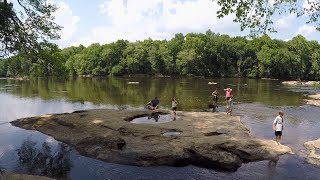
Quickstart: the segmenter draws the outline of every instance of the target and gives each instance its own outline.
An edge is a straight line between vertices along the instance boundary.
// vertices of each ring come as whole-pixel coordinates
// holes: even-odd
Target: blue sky
[[[119,39],[125,39],[131,41],[143,40],[148,38],[157,39],[170,39],[177,33],[201,32],[203,33],[209,29],[216,33],[225,34],[232,36],[241,36],[248,35],[248,32],[240,32],[240,25],[232,22],[234,15],[231,15],[222,19],[216,19],[217,4],[211,0],[102,0],[88,1],[85,3],[78,0],[50,0],[57,4],[59,8],[55,14],[57,23],[64,27],[61,33],[61,39],[56,42],[62,48],[74,45],[78,45],[82,44],[87,46],[93,43],[97,43],[104,44],[113,42]],[[306,24],[303,18],[297,18],[293,15],[286,14],[275,18],[274,25],[278,33],[268,34],[273,38],[285,40],[289,40],[299,34],[303,35],[308,40],[316,40],[320,43],[320,32],[315,30],[314,26]],[[304,0],[299,2],[303,4]]]

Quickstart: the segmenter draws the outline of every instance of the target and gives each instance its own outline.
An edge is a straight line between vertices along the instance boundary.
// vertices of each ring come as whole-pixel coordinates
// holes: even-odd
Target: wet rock
[[[320,83],[319,81],[302,81],[296,80],[298,81],[283,81],[282,84],[292,86],[313,86],[315,84]]]
[[[22,174],[6,173],[2,173],[4,174],[0,174],[0,180],[54,180],[52,179],[47,177],[41,176],[26,175]]]
[[[170,122],[158,124],[134,124],[129,122],[135,117],[140,117],[149,113],[145,111],[115,110],[90,110],[86,111],[67,114],[58,114],[20,119],[10,122],[15,126],[21,127],[27,129],[34,129],[51,136],[58,140],[74,146],[81,154],[109,162],[123,164],[142,166],[169,165],[174,166],[184,166],[192,164],[198,166],[220,170],[235,171],[244,163],[255,161],[276,159],[280,155],[292,152],[288,146],[277,145],[273,140],[264,140],[256,139],[250,136],[249,131],[240,121],[240,117],[236,116],[227,116],[223,113],[199,112],[183,112],[179,111],[175,120]],[[180,133],[176,136],[164,136],[163,133],[172,131]],[[171,113],[166,111],[159,111],[159,114],[165,115]]]
[[[312,164],[320,165],[320,155],[319,151],[320,147],[320,137],[319,139],[311,141],[305,142],[304,145],[307,150],[307,161]]]
[[[320,106],[320,94],[314,94],[312,95],[308,95],[308,99],[306,99],[304,100],[306,104],[317,106]]]

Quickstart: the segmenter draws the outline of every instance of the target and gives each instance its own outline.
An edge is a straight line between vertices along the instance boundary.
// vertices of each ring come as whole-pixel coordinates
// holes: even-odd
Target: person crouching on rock
[[[158,107],[159,103],[159,101],[157,97],[154,98],[154,99],[147,103],[146,107],[148,108],[146,109],[153,110],[160,108]]]

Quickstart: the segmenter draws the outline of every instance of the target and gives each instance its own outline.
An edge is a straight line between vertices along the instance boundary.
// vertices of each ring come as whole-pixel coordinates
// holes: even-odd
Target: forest
[[[34,53],[19,53],[16,55],[0,59],[0,77],[23,77],[27,76],[38,77],[56,76],[60,77],[65,76],[120,76],[135,75],[178,76],[228,77],[269,78],[316,80],[320,80],[320,44],[316,41],[308,41],[303,36],[298,35],[288,41],[272,39],[267,35],[252,39],[241,37],[231,37],[227,35],[218,34],[209,30],[204,33],[189,33],[185,35],[180,33],[175,34],[170,40],[153,40],[150,38],[142,41],[130,42],[126,40],[119,40],[115,42],[101,45],[96,43],[86,47],[82,45],[75,47],[75,46],[59,49],[57,45],[49,43],[41,43],[41,51]]]

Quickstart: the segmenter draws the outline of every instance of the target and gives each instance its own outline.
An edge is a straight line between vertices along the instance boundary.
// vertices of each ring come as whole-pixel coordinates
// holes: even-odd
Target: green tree
[[[39,44],[43,42],[47,42],[48,39],[58,39],[59,37],[57,32],[62,28],[54,22],[54,18],[53,14],[57,8],[52,4],[45,0],[16,0],[16,3],[10,2],[6,0],[1,0],[0,3],[0,58],[9,55],[9,54],[20,53],[38,52],[38,49],[41,48]]]
[[[299,78],[308,78],[307,74],[311,67],[312,62],[311,61],[311,47],[310,47],[308,42],[307,41],[303,36],[299,35],[298,35],[291,40],[287,42],[287,46],[289,50],[293,52],[297,55],[299,56],[299,62],[298,67],[300,68],[295,69],[299,75],[298,79]]]
[[[199,59],[199,56],[196,54],[195,49],[186,49],[181,51],[180,51],[177,56],[177,67],[181,75],[189,75],[191,74],[196,75],[197,73],[195,68],[194,68],[196,64],[198,59]]]
[[[140,74],[138,73],[146,74],[150,73],[150,63],[147,59],[148,53],[146,49],[141,42],[136,42],[128,45],[124,52],[124,58],[122,59],[120,64],[123,66],[125,64],[126,73],[131,74]]]
[[[29,60],[24,60],[21,62],[32,62],[32,64],[29,71],[31,75],[36,76],[44,77],[53,76],[62,77],[66,75],[65,60],[62,55],[61,56],[60,49],[54,44],[42,43],[41,46],[41,51],[39,51],[36,55],[28,56]]]
[[[220,8],[217,12],[217,17],[222,18],[230,14],[235,14],[236,18],[232,21],[240,23],[241,30],[250,29],[250,35],[255,36],[269,32],[276,32],[273,26],[273,17],[277,15],[289,14],[293,14],[299,17],[306,15],[308,16],[306,23],[313,24],[320,31],[320,2],[316,0],[308,0],[304,2],[308,4],[308,7],[303,7],[301,1],[293,0],[277,0],[273,1],[263,0],[213,0],[216,1]]]
[[[319,81],[320,77],[320,49],[319,49],[314,52],[313,53],[311,56],[312,62],[311,71],[310,69],[310,74],[314,79],[318,79]]]

